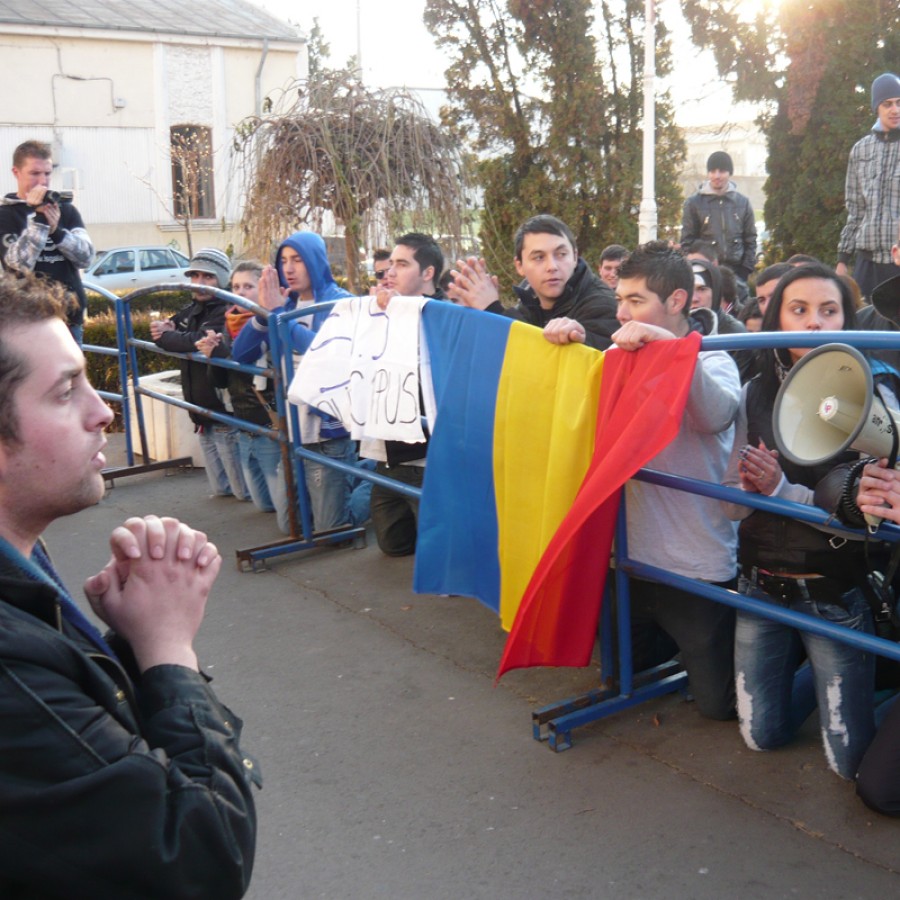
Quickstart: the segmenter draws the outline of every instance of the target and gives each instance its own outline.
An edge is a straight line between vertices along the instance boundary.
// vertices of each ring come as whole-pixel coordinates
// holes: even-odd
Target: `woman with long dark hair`
[[[843,778],[852,779],[873,734],[874,656],[843,643],[738,610],[736,630],[735,663],[738,714],[742,736],[751,749],[769,750],[786,744],[816,706],[819,710],[820,730],[829,767]],[[738,557],[741,568],[740,590],[744,594],[856,630],[872,632],[871,612],[861,586],[865,570],[862,545],[788,517],[727,503],[730,516],[740,520]],[[851,453],[822,465],[800,466],[780,457],[775,448],[771,413],[779,386],[794,364],[810,349],[766,349],[760,352],[758,374],[745,386],[736,427],[736,441],[724,482],[745,490],[813,506],[816,486],[837,465],[859,457]],[[831,268],[815,264],[791,270],[781,278],[764,315],[763,331],[850,331],[856,324],[851,292]]]

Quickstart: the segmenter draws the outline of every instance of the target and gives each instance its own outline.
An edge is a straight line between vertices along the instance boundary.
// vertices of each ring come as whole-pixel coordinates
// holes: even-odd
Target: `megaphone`
[[[815,465],[827,462],[850,448],[877,458],[887,457],[896,461],[898,446],[897,428],[900,423],[900,411],[888,405],[875,393],[873,376],[867,360],[857,349],[845,344],[834,343],[817,347],[794,365],[778,391],[773,409],[773,427],[776,446],[785,458],[799,465]],[[870,526],[877,527],[881,520],[867,515]]]

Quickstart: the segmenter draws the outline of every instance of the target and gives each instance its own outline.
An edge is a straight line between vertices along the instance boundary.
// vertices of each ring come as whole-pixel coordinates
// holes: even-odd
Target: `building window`
[[[213,159],[210,129],[202,126],[181,125],[170,128],[174,212],[177,218],[212,219],[216,217],[213,172]]]

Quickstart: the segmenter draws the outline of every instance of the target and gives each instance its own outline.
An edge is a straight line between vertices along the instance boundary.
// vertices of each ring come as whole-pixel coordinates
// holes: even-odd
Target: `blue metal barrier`
[[[310,503],[305,487],[303,459],[315,461],[417,499],[421,491],[367,470],[358,468],[323,455],[302,445],[296,407],[286,402],[287,386],[295,373],[290,340],[290,328],[295,319],[333,306],[335,301],[310,306],[300,310],[273,313],[243,298],[221,289],[205,286],[203,291],[225,300],[268,320],[269,328],[267,339],[272,368],[241,364],[230,359],[208,358],[200,353],[181,354],[163,350],[154,343],[135,339],[129,305],[134,299],[161,291],[196,289],[190,282],[142,287],[120,298],[101,288],[87,286],[115,303],[118,341],[118,349],[97,348],[98,352],[119,354],[121,383],[125,385],[130,377],[144,460],[148,455],[141,397],[148,397],[202,415],[231,427],[266,436],[281,443],[289,498],[291,535],[266,545],[236,550],[238,568],[255,568],[266,559],[330,545],[343,545],[352,540],[357,545],[365,541],[365,528],[348,526],[324,532],[314,532]],[[278,431],[145,388],[140,382],[137,348],[174,358],[192,360],[254,375],[273,377]],[[110,479],[135,472],[188,464],[190,459],[177,459],[140,466],[134,466],[128,393],[124,391],[109,398],[122,401],[125,421],[128,467],[105,470],[105,476]]]
[[[98,294],[111,303],[115,315],[117,344],[115,348],[93,345],[83,345],[83,351],[92,353],[117,357],[119,392],[97,391],[104,400],[120,403],[126,442],[126,460],[128,466],[134,466],[134,449],[131,419],[131,401],[126,389],[128,382],[128,355],[125,340],[126,329],[125,322],[125,305],[119,297],[104,288],[89,282],[84,282],[85,289]],[[136,417],[139,424],[142,451],[146,459],[147,450],[142,407],[136,402]]]
[[[547,742],[553,751],[571,748],[573,730],[648,700],[687,687],[687,674],[674,662],[634,674],[632,660],[629,576],[634,576],[668,585],[738,609],[842,642],[900,662],[900,644],[821,620],[633,560],[628,555],[626,522],[627,510],[624,501],[620,507],[613,558],[615,572],[616,620],[614,624],[609,587],[604,597],[600,628],[601,654],[601,688],[584,694],[554,702],[532,712],[532,727],[534,739]],[[772,512],[861,538],[866,532],[844,527],[824,510],[720,485],[643,468],[634,476],[636,480]],[[835,341],[866,349],[897,349],[900,345],[898,333],[834,331],[811,333],[775,333],[717,336],[702,339],[702,350],[758,349],[762,347],[814,347]],[[869,537],[892,543],[900,541],[900,527],[884,523]],[[614,632],[619,653],[615,672],[610,664]]]
[[[613,622],[613,604],[605,596],[601,616],[601,686],[596,690],[544,706],[533,713],[533,735],[558,752],[572,746],[571,730],[651,699],[686,687],[686,675],[675,662],[634,674],[631,649],[629,576],[639,576],[836,640],[900,661],[900,645],[798,613],[632,560],[628,555],[625,523],[627,512],[624,502],[620,509],[613,560],[615,572],[616,618]],[[161,290],[192,290],[191,283],[141,288],[120,299],[99,288],[90,287],[115,302],[119,340],[118,350],[88,347],[94,352],[117,353],[123,386],[130,371],[144,457],[147,453],[140,398],[148,396],[244,430],[273,436],[270,429],[140,387],[136,348],[275,378],[277,414],[281,425],[277,438],[285,449],[285,471],[289,486],[304,485],[303,459],[312,460],[378,484],[414,499],[420,499],[422,490],[330,458],[302,446],[297,409],[286,400],[286,388],[295,373],[289,330],[296,319],[333,306],[335,301],[275,314],[231,293],[213,287],[205,290],[269,320],[268,341],[273,370],[192,354],[167,353],[152,343],[134,339],[129,303],[132,299]],[[644,468],[634,478],[663,486],[761,509],[854,534],[862,533],[842,526],[821,509]],[[881,332],[822,332],[818,333],[743,334],[704,338],[701,348],[729,350],[768,347],[813,347],[839,341],[864,349],[895,349],[900,347],[900,335]],[[292,536],[262,547],[238,551],[238,563],[255,565],[268,558],[359,538],[363,528],[344,528],[328,533],[314,534],[308,497],[303,489],[297,491],[300,521],[297,529],[292,509]],[[890,542],[900,541],[900,527],[883,524],[873,537]],[[123,404],[128,429],[128,397],[127,393],[107,395]],[[619,649],[615,672],[610,664],[615,648]],[[126,431],[130,462],[131,438]]]

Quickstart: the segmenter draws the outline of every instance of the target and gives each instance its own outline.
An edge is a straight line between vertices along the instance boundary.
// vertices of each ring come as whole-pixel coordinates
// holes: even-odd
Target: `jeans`
[[[758,750],[774,749],[787,743],[818,704],[822,739],[829,767],[843,778],[852,779],[874,734],[874,655],[829,638],[802,631],[774,621],[738,611],[735,641],[735,663],[740,731],[748,747]],[[870,609],[863,593],[855,587],[842,595],[841,604],[810,599],[804,588],[792,599],[773,598],[747,579],[741,578],[740,593],[856,630],[871,633],[873,629]],[[798,669],[804,650],[810,663]]]
[[[314,531],[321,532],[331,530],[350,523],[350,476],[321,462],[304,459],[303,464],[307,489],[311,507]],[[329,439],[316,444],[304,445],[307,449],[352,465],[358,461],[355,443],[348,437]]]
[[[238,438],[241,467],[250,497],[255,506],[262,511],[268,512],[275,511],[279,529],[286,534],[290,532],[290,526],[288,514],[288,501],[282,463],[281,443],[263,435],[241,431]]]
[[[206,472],[210,487],[215,496],[234,496],[241,500],[249,500],[249,494],[241,469],[238,440],[239,431],[226,425],[202,425],[199,434],[199,441],[204,455]]]
[[[354,476],[350,476],[351,488],[350,503],[349,507],[351,524],[355,526],[361,526],[368,522],[371,517],[371,496],[374,482]],[[376,470],[376,461],[369,459],[360,459],[357,463],[357,468],[372,471]]]
[[[371,496],[371,517],[378,545],[382,552],[389,556],[399,557],[413,554],[416,549],[418,513],[418,502],[378,485],[373,485]],[[399,465],[388,467],[385,463],[379,462],[376,467],[376,473],[414,487],[422,487],[425,470],[423,466]]]
[[[733,657],[734,625],[734,609],[685,591],[653,582],[632,578],[630,582],[632,620],[631,624],[633,664],[635,673],[670,660],[677,652],[688,677],[689,689],[703,717],[719,720],[733,719],[735,706]],[[717,584],[728,589],[735,588],[735,580]]]

